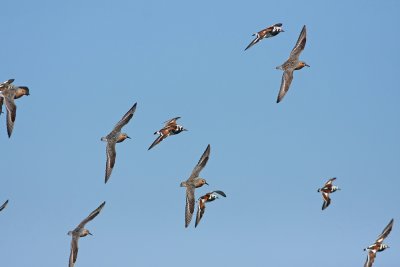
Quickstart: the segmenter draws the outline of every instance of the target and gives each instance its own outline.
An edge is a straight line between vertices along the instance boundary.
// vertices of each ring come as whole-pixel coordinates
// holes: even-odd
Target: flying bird
[[[372,267],[373,264],[376,256],[376,253],[384,250],[390,247],[387,245],[382,243],[385,238],[389,235],[392,229],[394,219],[391,219],[391,220],[380,235],[379,235],[374,244],[371,245],[364,249],[364,251],[368,251],[368,254],[364,267]]]
[[[89,231],[89,230],[84,228],[86,224],[95,218],[100,212],[103,208],[105,204],[105,202],[103,202],[100,206],[90,213],[88,217],[83,220],[73,231],[69,231],[68,234],[72,236],[71,247],[70,255],[69,260],[69,267],[73,267],[76,261],[78,253],[78,241],[80,237],[84,237],[88,235],[92,235]]]
[[[293,79],[293,74],[294,70],[299,70],[306,66],[311,67],[303,61],[299,61],[299,56],[304,49],[306,44],[306,26],[304,25],[298,39],[296,44],[286,62],[276,68],[284,71],[282,78],[280,89],[277,100],[277,104],[281,101],[289,89],[291,83]]]
[[[163,128],[158,131],[154,133],[154,135],[158,134],[159,135],[157,138],[151,145],[148,149],[149,150],[158,144],[166,138],[171,135],[175,135],[180,133],[183,131],[188,131],[182,126],[177,124],[177,122],[176,121],[181,117],[176,117],[164,122],[165,124]]]
[[[219,198],[218,195],[225,197],[226,197],[226,195],[223,191],[217,190],[216,191],[210,192],[200,197],[198,201],[198,206],[195,225],[196,228],[202,218],[206,208],[205,203],[214,201],[215,199]]]
[[[205,179],[199,177],[200,172],[204,168],[207,163],[209,159],[210,149],[210,145],[208,145],[196,166],[194,168],[189,178],[185,181],[181,182],[180,187],[186,187],[186,195],[185,218],[185,227],[188,227],[192,218],[194,212],[195,200],[195,189],[204,185],[204,184],[208,184]]]
[[[330,205],[331,201],[329,194],[341,189],[331,183],[337,179],[335,178],[331,178],[325,183],[324,187],[318,189],[317,191],[322,193],[322,196],[324,201],[322,206],[322,210],[326,209],[329,205]]]
[[[116,144],[124,141],[125,139],[130,138],[126,133],[121,133],[121,129],[129,122],[136,110],[137,102],[132,107],[122,118],[115,126],[113,130],[106,136],[101,138],[101,141],[107,142],[106,153],[107,157],[105,175],[105,184],[108,180],[109,179],[115,163],[116,155]]]
[[[12,84],[15,79],[10,79],[0,84],[0,113],[2,113],[2,107],[4,102],[6,107],[7,113],[7,129],[8,137],[10,138],[14,127],[14,123],[16,118],[16,112],[17,108],[14,100],[19,98],[25,95],[29,95],[29,91],[28,87],[24,86],[16,86]]]
[[[6,209],[6,207],[8,204],[9,200],[6,200],[0,207],[0,211],[2,211],[5,207]]]
[[[252,36],[256,36],[254,40],[252,40],[250,44],[245,48],[245,51],[260,41],[265,38],[269,38],[277,35],[281,32],[285,32],[284,31],[282,28],[282,23],[277,23],[262,30],[258,32],[253,34]]]

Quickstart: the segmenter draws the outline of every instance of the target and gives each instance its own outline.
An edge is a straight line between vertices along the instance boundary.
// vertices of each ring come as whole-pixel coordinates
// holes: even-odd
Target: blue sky
[[[29,86],[32,95],[17,100],[18,111],[12,139],[8,139],[4,114],[0,116],[0,143],[2,148],[0,202],[10,199],[9,207],[0,213],[0,246],[2,266],[67,266],[71,239],[66,234],[103,201],[107,202],[101,214],[86,226],[95,236],[81,238],[77,266],[203,266],[207,264],[223,266],[326,266],[362,266],[367,255],[362,249],[374,241],[392,217],[395,221],[392,233],[386,240],[391,248],[378,254],[374,266],[394,266],[399,260],[400,237],[398,227],[399,216],[400,126],[400,92],[398,87],[400,38],[396,32],[400,23],[398,1],[201,1],[36,1],[4,0],[2,4],[0,81],[15,77],[15,84]],[[179,187],[180,182],[187,179],[208,143],[212,145],[210,159],[202,174],[211,186],[196,190],[197,196],[216,189],[223,190],[228,197],[209,204],[200,226],[184,228],[185,189]],[[138,105],[134,117],[124,129],[133,139],[117,145],[117,161],[109,182],[104,185],[105,143],[99,141],[136,101]],[[276,104],[282,72],[274,68],[287,60],[303,25],[307,25],[307,45],[300,57],[312,67],[295,72],[291,87],[281,104]],[[164,120],[181,115],[180,123],[190,130],[169,138],[151,150],[146,150],[154,139],[153,132],[161,128]],[[336,184],[343,189],[333,194],[331,207],[321,212],[322,200],[316,189],[332,176],[338,177]],[[261,42],[244,52],[254,33],[277,22],[283,23],[284,33]]]

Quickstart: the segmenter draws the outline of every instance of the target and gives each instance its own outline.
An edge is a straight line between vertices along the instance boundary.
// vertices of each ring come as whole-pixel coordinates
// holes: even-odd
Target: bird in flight
[[[294,70],[299,70],[306,66],[311,67],[307,63],[299,60],[299,56],[304,49],[306,44],[306,26],[304,25],[295,46],[286,62],[285,62],[280,66],[276,67],[276,68],[284,71],[282,78],[280,89],[277,100],[277,104],[281,101],[289,89],[290,86],[293,79],[293,74]]]
[[[364,267],[372,267],[373,264],[376,256],[376,253],[384,250],[390,247],[382,242],[390,233],[392,229],[394,220],[392,218],[389,223],[375,241],[376,242],[364,249],[364,251],[368,251],[368,254]]]
[[[329,205],[330,205],[331,201],[329,194],[341,189],[331,183],[336,180],[336,177],[333,178],[329,179],[321,189],[320,187],[317,191],[322,193],[323,201],[322,210],[326,209]]]
[[[186,187],[186,195],[185,218],[185,227],[188,227],[192,218],[194,212],[195,200],[195,188],[201,187],[205,184],[209,185],[208,184],[205,179],[198,177],[201,171],[206,165],[209,159],[210,151],[210,145],[208,145],[197,164],[194,168],[189,178],[185,181],[181,182],[180,187]]]
[[[285,32],[284,31],[282,28],[282,23],[277,23],[262,30],[258,32],[253,34],[252,36],[255,36],[255,40],[254,38],[249,45],[245,48],[245,51],[260,41],[265,38],[269,38],[277,35],[281,32]]]
[[[198,206],[196,218],[195,227],[197,227],[204,214],[206,206],[205,207],[205,203],[214,201],[214,200],[220,198],[217,196],[221,196],[226,197],[226,195],[223,191],[217,190],[216,191],[210,192],[200,197],[198,201]]]
[[[180,133],[183,131],[188,131],[182,126],[177,124],[177,122],[176,121],[181,117],[176,117],[164,122],[165,124],[163,128],[158,131],[154,133],[154,135],[158,134],[159,135],[157,138],[151,145],[148,149],[149,150],[158,144],[166,138],[171,135],[175,135]]]
[[[107,142],[106,153],[107,157],[105,175],[105,184],[109,179],[111,174],[115,163],[116,155],[116,144],[124,141],[125,139],[130,138],[126,133],[121,133],[122,128],[129,122],[136,110],[137,102],[131,108],[122,118],[115,126],[113,130],[106,136],[101,138],[101,141]]]
[[[13,85],[14,79],[10,79],[0,84],[0,114],[2,111],[2,106],[4,102],[6,107],[7,113],[7,132],[10,139],[13,130],[16,117],[16,113],[17,107],[14,100],[19,98],[25,95],[29,95],[29,91],[28,87],[24,86],[17,86]]]
[[[73,267],[77,259],[78,251],[78,241],[80,237],[84,237],[88,235],[92,235],[88,230],[84,228],[86,224],[95,218],[100,212],[103,208],[105,204],[105,202],[103,202],[100,206],[90,213],[89,216],[84,219],[74,230],[68,232],[68,235],[72,235],[71,248],[69,260],[69,267]]]

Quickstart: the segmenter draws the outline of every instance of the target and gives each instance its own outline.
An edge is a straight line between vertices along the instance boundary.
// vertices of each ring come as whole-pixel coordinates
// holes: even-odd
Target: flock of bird
[[[293,72],[310,66],[303,61],[299,60],[299,56],[304,49],[306,44],[306,27],[304,24],[296,43],[290,54],[289,58],[281,65],[275,68],[283,70],[281,84],[277,99],[277,103],[281,102],[288,91],[293,79]],[[189,226],[193,216],[196,202],[195,197],[195,189],[209,183],[203,178],[199,177],[200,173],[209,160],[211,147],[208,145],[197,163],[188,179],[179,185],[186,188],[185,223],[185,227]],[[115,126],[109,134],[100,139],[107,143],[106,148],[106,154],[105,183],[107,183],[110,177],[115,164],[116,156],[116,143],[119,143],[130,137],[125,133],[121,132],[122,128],[131,120],[136,110],[137,104],[136,102]],[[14,79],[10,79],[0,84],[0,113],[2,113],[2,107],[4,102],[7,113],[7,131],[9,138],[11,137],[16,117],[16,112],[17,108],[14,100],[29,94],[29,89],[25,86],[17,86],[13,85]],[[82,221],[78,224],[74,230],[68,232],[72,237],[69,261],[69,267],[73,267],[77,259],[78,251],[78,241],[80,237],[84,237],[91,234],[89,230],[85,228],[85,225],[96,217],[104,207],[106,202],[103,202]],[[377,253],[382,251],[390,246],[383,243],[384,239],[388,236],[392,229],[393,225],[393,218],[384,229],[373,244],[364,249],[368,254],[364,267],[371,267],[374,262]],[[187,130],[176,122],[181,117],[175,117],[165,122],[164,127],[153,134],[158,136],[148,149],[149,150],[153,148],[169,136],[178,134]],[[214,201],[221,196],[226,198],[226,194],[220,190],[215,190],[204,195],[198,198],[197,211],[195,225],[197,227],[205,212],[205,203]],[[246,50],[253,46],[263,39],[273,37],[284,31],[282,28],[282,23],[277,23],[262,30],[254,34],[255,38],[245,49]],[[324,210],[331,204],[330,194],[340,189],[332,184],[337,178],[330,178],[319,191],[322,195],[323,201],[322,210]],[[6,200],[0,207],[0,211],[7,207],[9,200]]]

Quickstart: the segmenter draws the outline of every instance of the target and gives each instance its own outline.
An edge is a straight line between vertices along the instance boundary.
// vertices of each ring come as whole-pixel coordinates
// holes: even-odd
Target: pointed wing
[[[260,36],[257,32],[257,34],[254,35],[256,35],[255,39],[251,41],[249,45],[246,47],[244,51],[245,51],[257,43],[261,40]]]
[[[289,89],[290,86],[293,79],[293,70],[288,70],[283,72],[280,90],[277,99],[277,103],[281,102],[281,101]]]
[[[174,118],[173,118],[164,122],[165,126],[169,126],[171,124],[176,125],[176,121],[182,117],[176,117]]]
[[[9,201],[10,200],[6,200],[5,203],[3,203],[0,207],[0,211],[2,211],[7,205]]]
[[[223,191],[217,190],[212,192],[212,193],[216,193],[224,197],[226,197],[226,195]]]
[[[107,157],[105,175],[105,182],[106,184],[109,179],[111,174],[115,163],[116,157],[116,143],[114,142],[107,142],[106,153]]]
[[[205,211],[206,206],[205,205],[205,201],[203,199],[199,199],[199,201],[196,217],[195,227],[197,227],[197,226],[202,218]]]
[[[332,182],[336,180],[336,177],[330,179],[325,183],[324,187],[331,185],[332,185]]]
[[[133,113],[134,115],[136,109],[137,103],[135,103],[131,108],[122,118],[115,126],[112,132],[120,132],[123,126],[125,126],[130,120],[133,116]]]
[[[162,141],[168,136],[166,135],[161,135],[157,137],[157,138],[151,145],[148,149],[149,150],[158,144]]]
[[[372,267],[373,264],[376,256],[376,252],[374,250],[370,250],[369,249],[368,254],[366,261],[364,265],[364,267]]]
[[[304,25],[297,41],[296,44],[291,52],[290,57],[288,58],[298,59],[300,54],[304,49],[306,44],[306,26]]]
[[[210,151],[210,146],[209,144],[201,157],[199,161],[193,170],[189,178],[188,177],[188,181],[191,180],[193,180],[198,177],[201,171],[205,166],[207,163],[209,159]]]
[[[78,241],[79,237],[77,236],[73,236],[72,239],[71,244],[71,248],[69,260],[69,267],[74,267],[74,265],[76,261],[78,253]]]
[[[11,137],[11,136],[13,129],[16,116],[16,110],[17,108],[14,101],[13,97],[10,96],[12,95],[7,94],[4,98],[5,106],[6,104],[7,114],[7,128],[8,136]]]
[[[14,82],[14,79],[10,79],[0,84],[0,91],[2,90],[9,85]]]
[[[382,243],[385,238],[389,235],[392,229],[393,224],[394,220],[392,218],[391,221],[389,223],[378,237],[376,241],[376,243]]]
[[[186,188],[186,197],[185,216],[185,227],[187,228],[191,221],[193,213],[194,213],[195,197],[195,188],[192,186],[187,185]]]
[[[106,202],[104,201],[102,204],[89,214],[89,216],[84,219],[77,227],[78,228],[83,228],[85,225],[86,224],[90,221],[94,219],[100,212],[103,208]]]
[[[4,98],[0,97],[0,116],[2,112],[3,113],[2,109],[3,103],[3,99]]]
[[[322,210],[326,209],[330,204],[331,200],[329,196],[329,193],[322,192],[322,196],[324,201],[322,208]]]

